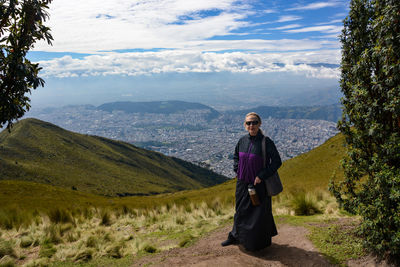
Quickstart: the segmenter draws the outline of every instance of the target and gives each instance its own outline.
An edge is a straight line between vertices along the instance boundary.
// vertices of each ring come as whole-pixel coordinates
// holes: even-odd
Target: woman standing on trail
[[[237,175],[237,181],[235,197],[236,201],[233,230],[228,234],[228,239],[221,243],[222,247],[234,244],[242,244],[248,250],[252,251],[262,249],[271,245],[271,237],[277,235],[277,231],[272,214],[271,197],[267,195],[265,187],[264,181],[278,170],[282,163],[278,152],[272,140],[266,137],[266,148],[267,164],[265,168],[263,164],[262,141],[264,136],[260,128],[261,124],[261,117],[256,113],[252,112],[245,115],[244,127],[249,132],[245,136],[241,137],[235,148],[234,161],[234,170]],[[248,188],[249,185],[254,185],[256,191],[259,198],[259,205],[255,206],[250,199]]]

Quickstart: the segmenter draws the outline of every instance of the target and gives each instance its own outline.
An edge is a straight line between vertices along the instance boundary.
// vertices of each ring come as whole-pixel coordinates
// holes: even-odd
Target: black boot
[[[227,246],[232,245],[239,244],[238,240],[234,238],[230,237],[228,237],[228,239],[222,242],[221,245],[222,246]]]

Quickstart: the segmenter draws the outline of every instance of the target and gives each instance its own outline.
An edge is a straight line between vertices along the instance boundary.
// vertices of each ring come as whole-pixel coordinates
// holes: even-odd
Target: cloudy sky
[[[94,86],[108,91],[107,96],[116,95],[109,100],[120,99],[124,96],[134,96],[140,88],[150,88],[147,82],[153,81],[151,88],[157,88],[157,82],[169,81],[169,88],[178,88],[184,93],[184,87],[190,85],[193,75],[208,74],[213,76],[212,80],[220,84],[228,77],[247,77],[242,80],[263,79],[267,83],[274,73],[284,80],[301,78],[312,82],[329,80],[332,84],[337,83],[339,75],[338,65],[340,61],[340,42],[338,38],[342,28],[342,22],[348,12],[348,0],[312,1],[305,0],[291,1],[249,0],[245,1],[225,0],[107,0],[101,2],[93,0],[56,0],[51,3],[49,13],[51,18],[46,22],[51,29],[54,40],[52,47],[44,43],[37,43],[33,51],[28,54],[32,61],[39,62],[42,69],[41,74],[48,82],[46,90],[40,89],[43,93],[34,93],[34,100],[48,100],[51,95],[59,97],[64,93],[79,98],[79,92],[73,90],[79,87],[81,92],[87,96],[95,92]],[[199,85],[199,91],[214,87],[210,80],[203,88]],[[116,80],[125,81],[118,84],[119,89],[113,88]],[[153,92],[163,92],[160,88]],[[96,82],[101,81],[100,88]],[[108,99],[102,98],[100,102]]]

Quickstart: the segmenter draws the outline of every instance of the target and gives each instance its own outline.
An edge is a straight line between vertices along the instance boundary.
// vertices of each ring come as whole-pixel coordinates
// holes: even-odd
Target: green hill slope
[[[209,203],[218,198],[219,200],[230,201],[233,205],[234,201],[235,180],[233,179],[211,187],[192,190],[186,190],[170,193],[147,196],[113,197],[109,197],[91,194],[92,193],[81,192],[61,187],[25,181],[9,180],[0,180],[0,211],[10,209],[25,210],[32,211],[36,210],[41,211],[46,211],[58,208],[74,210],[94,207],[105,208],[118,208],[125,206],[132,208],[150,208],[159,207],[163,205],[171,205],[172,203],[181,204],[185,204],[205,202]]]
[[[10,134],[7,130],[0,133],[0,180],[22,180],[76,189],[80,191],[101,195],[115,196],[142,195],[170,192],[187,189],[194,189],[217,184],[226,181],[225,177],[181,160],[165,156],[159,153],[142,149],[129,144],[100,137],[83,135],[67,131],[49,123],[34,119],[27,119],[15,124]]]
[[[328,140],[320,146],[308,152],[291,159],[285,161],[279,171],[284,187],[285,192],[286,191],[306,190],[305,191],[322,189],[326,190],[333,173],[337,174],[335,179],[343,180],[343,171],[340,165],[340,161],[345,154],[344,139],[343,135],[339,134]]]
[[[92,206],[109,207],[116,207],[124,205],[131,207],[140,208],[155,207],[170,203],[210,202],[218,198],[234,202],[235,180],[231,180],[211,187],[193,190],[188,190],[172,193],[162,194],[151,196],[136,196],[120,198],[116,197],[111,198],[83,192],[79,192],[66,188],[23,181],[14,181],[4,180],[0,182],[0,202],[3,208],[12,207],[16,205],[25,209],[34,209],[45,210],[50,207],[75,208],[80,208]],[[333,173],[336,172],[337,179],[343,179],[343,174],[339,162],[344,155],[343,136],[339,134],[318,147],[309,152],[289,160],[285,161],[279,171],[284,187],[284,194],[302,190],[306,191],[325,190]]]

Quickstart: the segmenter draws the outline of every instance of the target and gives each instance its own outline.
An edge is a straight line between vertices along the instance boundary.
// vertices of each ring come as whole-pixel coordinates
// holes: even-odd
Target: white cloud
[[[336,6],[340,5],[340,2],[334,1],[330,1],[328,2],[319,2],[311,3],[306,5],[294,7],[292,8],[286,9],[287,11],[302,10],[314,10],[323,8]]]
[[[332,20],[328,22],[323,22],[315,24],[317,25],[323,25],[330,24],[341,23],[344,21],[341,19],[334,19],[336,20]]]
[[[340,51],[323,50],[325,51],[311,52],[269,53],[260,54],[258,53],[252,54],[239,52],[225,53],[211,53],[172,51],[133,53],[109,53],[105,55],[96,55],[88,56],[82,59],[75,59],[70,56],[65,56],[61,58],[45,61],[39,61],[40,65],[43,69],[41,75],[45,77],[53,76],[58,77],[66,77],[110,75],[125,75],[129,76],[146,75],[162,73],[181,73],[196,72],[200,73],[211,72],[253,73],[274,72],[299,72],[311,77],[330,78],[334,78],[338,77],[338,70],[321,66],[312,65],[312,63],[330,63],[337,64],[340,59]]]
[[[279,27],[274,28],[270,28],[270,30],[279,30],[290,29],[302,27],[302,25],[298,24],[290,24],[288,25],[287,25]]]
[[[306,27],[298,29],[287,30],[284,32],[291,33],[297,33],[312,32],[316,32],[329,33],[327,34],[334,33],[340,33],[343,27],[341,26],[331,25],[327,25],[325,26],[318,26]]]
[[[262,13],[268,14],[275,13],[278,11],[271,9],[267,9],[262,11],[264,12]]]
[[[339,41],[315,40],[303,39],[299,40],[289,39],[272,40],[252,39],[245,40],[215,40],[196,42],[190,42],[189,44],[190,50],[195,51],[217,51],[232,50],[260,51],[273,51],[278,52],[310,50],[314,50],[330,48],[339,48],[340,46]]]
[[[289,22],[304,19],[299,15],[269,16],[265,14],[280,12],[274,8],[255,11],[250,5],[251,1],[222,0],[108,0],[100,3],[96,0],[57,0],[50,5],[50,19],[49,23],[54,39],[53,47],[43,42],[36,45],[35,51],[89,53],[94,55],[79,59],[68,56],[39,63],[44,68],[42,73],[47,76],[68,77],[102,75],[139,75],[156,73],[185,72],[220,72],[224,71],[235,72],[247,72],[251,73],[277,71],[299,71],[314,75],[330,76],[333,70],[329,68],[317,67],[307,64],[314,63],[336,63],[340,58],[337,52],[341,48],[338,40],[310,38],[296,39],[284,39],[274,40],[273,36],[269,40],[238,38],[246,40],[211,40],[216,36],[245,36],[251,34],[267,34],[260,25]],[[330,25],[306,27],[299,24],[292,24],[274,28],[289,33],[321,32],[327,37],[340,33],[341,27]],[[167,49],[161,52],[115,53],[106,51],[138,49],[151,50],[155,48]],[[339,2],[319,2],[295,8],[314,9],[335,5]],[[256,16],[258,20],[252,21],[248,16]],[[226,53],[226,51],[243,51],[234,53]],[[284,67],[273,63],[284,63]],[[304,67],[296,63],[305,63]],[[260,13],[265,15],[261,20]]]
[[[148,49],[157,47],[170,48],[182,48],[186,46],[186,42],[203,40],[216,35],[227,35],[232,31],[248,25],[244,20],[251,12],[249,7],[245,4],[240,4],[234,0],[221,0],[217,1],[209,0],[168,0],[164,1],[158,0],[140,0],[134,2],[130,0],[113,0],[103,1],[100,5],[97,0],[88,0],[84,1],[74,0],[60,0],[53,2],[50,6],[50,16],[49,24],[54,38],[53,47],[49,46],[43,42],[37,44],[35,50],[38,51],[77,52],[89,53],[104,50],[110,50],[140,48]]]
[[[280,16],[278,20],[276,22],[280,23],[282,22],[286,22],[298,20],[302,19],[303,18],[299,16],[289,15],[285,15],[287,16]]]

